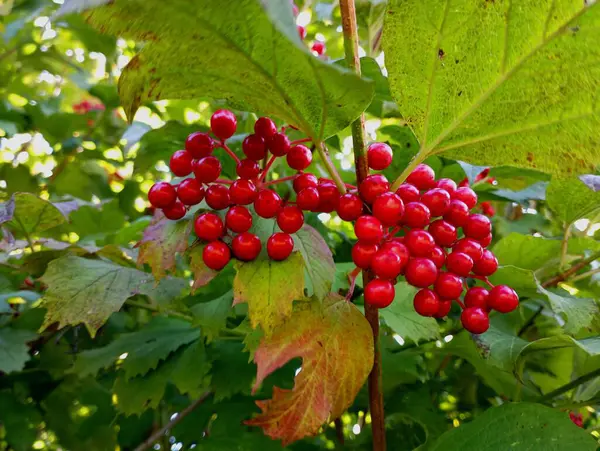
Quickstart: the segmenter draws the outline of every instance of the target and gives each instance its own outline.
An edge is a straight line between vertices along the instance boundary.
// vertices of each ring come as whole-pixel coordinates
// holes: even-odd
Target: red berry
[[[302,210],[296,206],[289,205],[282,208],[279,212],[277,216],[277,224],[282,231],[288,233],[295,233],[301,228],[304,223],[304,216]]]
[[[505,285],[499,285],[490,290],[488,301],[489,307],[501,313],[510,313],[518,307],[519,301],[517,293],[511,288]]]
[[[171,156],[169,165],[171,172],[177,176],[182,177],[189,175],[192,171],[192,162],[193,158],[191,154],[184,150],[178,150]]]
[[[402,271],[403,265],[400,256],[388,249],[381,249],[376,253],[372,259],[370,266],[376,276],[382,279],[394,279],[398,277]]]
[[[375,142],[370,145],[367,150],[368,164],[371,169],[378,170],[383,170],[387,168],[391,163],[393,158],[392,150],[390,146],[384,143]]]
[[[362,213],[363,209],[363,203],[361,199],[355,194],[348,193],[341,196],[338,203],[337,210],[339,217],[345,221],[353,221],[357,219]]]
[[[367,244],[363,242],[358,241],[354,245],[352,249],[352,259],[356,266],[362,269],[368,269],[370,266],[372,260],[379,248],[377,244]]]
[[[240,205],[247,205],[253,202],[257,197],[258,192],[254,183],[248,180],[238,179],[232,183],[229,189],[230,198],[232,203]]]
[[[318,180],[316,176],[311,173],[300,173],[293,179],[293,187],[295,192],[298,193],[304,189],[310,187],[315,189],[318,185]]]
[[[446,191],[442,189],[438,188],[434,188],[427,191],[423,194],[421,198],[421,202],[429,208],[432,217],[438,216],[442,216],[448,209],[451,201],[450,194]]]
[[[249,180],[254,179],[258,176],[260,172],[260,168],[259,164],[255,161],[250,159],[242,159],[236,166],[236,173],[241,179],[245,179]]]
[[[171,220],[176,220],[180,219],[184,217],[186,213],[186,209],[183,203],[176,200],[174,203],[163,209],[163,212],[166,217]]]
[[[259,191],[255,201],[254,202],[254,207],[256,212],[260,217],[267,218],[271,218],[278,214],[282,202],[280,196],[275,192],[268,189],[264,189]]]
[[[404,242],[412,256],[425,257],[429,255],[435,246],[435,242],[432,236],[426,231],[419,229],[413,229],[406,233]]]
[[[395,289],[393,284],[389,280],[373,279],[364,287],[364,297],[365,303],[378,308],[384,308],[388,306],[393,302],[395,295]]]
[[[212,114],[210,121],[211,129],[215,136],[222,140],[225,140],[229,138],[235,133],[237,126],[237,120],[234,114],[230,110],[219,109]]]
[[[489,276],[495,273],[498,268],[498,261],[494,254],[490,250],[484,249],[481,259],[474,264],[473,271],[474,273],[481,276]]]
[[[205,183],[210,183],[215,181],[219,176],[221,172],[222,167],[220,161],[216,157],[212,156],[208,156],[193,162],[192,166],[195,176],[200,182]]]
[[[464,225],[463,230],[466,236],[476,239],[483,239],[487,237],[491,232],[491,222],[488,217],[481,214],[472,214],[469,218],[466,224]]]
[[[185,145],[185,150],[190,153],[193,158],[197,159],[205,157],[210,155],[214,148],[214,144],[213,139],[206,133],[200,132],[196,132],[189,135],[186,140]]]
[[[320,41],[315,41],[311,47],[311,51],[316,54],[316,55],[321,56],[324,54],[325,50],[325,43],[324,43]]]
[[[297,145],[292,147],[287,154],[286,160],[289,167],[296,170],[301,171],[305,169],[311,164],[312,160],[312,153],[309,148],[303,145]]]
[[[381,222],[375,217],[367,215],[363,215],[357,219],[354,226],[354,230],[358,240],[368,244],[376,244],[380,242],[383,237],[383,228]]]
[[[303,40],[304,40],[306,36],[306,29],[302,26],[298,25],[297,28],[298,33],[302,41]]]
[[[480,244],[476,241],[469,238],[463,238],[458,240],[452,248],[453,252],[464,253],[471,257],[471,258],[475,264],[480,260],[483,254],[483,250]]]
[[[436,181],[435,187],[446,191],[451,195],[455,192],[457,188],[457,184],[452,180],[447,178],[442,178]]]
[[[403,272],[411,257],[410,253],[407,247],[401,242],[394,239],[394,240],[386,242],[381,246],[381,250],[390,250],[400,257],[401,263],[401,273]]]
[[[204,247],[202,255],[205,265],[210,268],[214,270],[218,271],[222,269],[226,266],[229,261],[231,257],[230,249],[226,244],[221,241],[214,241],[209,243]]]
[[[477,307],[487,311],[488,309],[488,305],[489,291],[482,287],[473,287],[468,289],[464,297],[464,302],[466,307]]]
[[[267,117],[261,117],[257,119],[254,125],[255,134],[261,137],[265,140],[270,138],[277,133],[277,127],[271,119]]]
[[[267,155],[267,151],[265,142],[263,138],[255,134],[249,134],[244,140],[242,144],[242,151],[246,157],[252,160],[259,161],[264,159]]]
[[[423,288],[431,285],[436,281],[438,274],[438,270],[433,261],[425,258],[414,258],[409,261],[405,271],[405,277],[408,283],[416,287]]]
[[[246,261],[254,260],[260,253],[262,247],[260,239],[255,235],[247,231],[236,236],[232,241],[231,245],[233,253],[239,260]]]
[[[439,246],[436,245],[432,250],[429,255],[425,256],[428,258],[433,261],[437,268],[440,269],[443,267],[446,261],[446,254],[444,250]]]
[[[406,181],[410,184],[416,186],[420,190],[424,190],[432,188],[435,184],[435,173],[432,168],[425,164],[419,164],[412,172],[408,177]]]
[[[461,276],[466,277],[468,276],[474,265],[473,260],[470,256],[464,253],[460,252],[451,252],[447,257],[446,262],[446,266],[448,270]]]
[[[405,211],[402,220],[403,223],[409,227],[414,228],[423,228],[429,224],[430,220],[430,213],[428,208],[423,204],[419,202],[410,202],[405,205]]]
[[[396,192],[401,198],[405,204],[411,202],[418,202],[420,199],[420,193],[418,189],[413,185],[406,183],[402,183]]]
[[[467,187],[460,187],[456,190],[452,196],[452,199],[458,200],[464,202],[467,206],[470,209],[474,208],[477,203],[477,195],[470,187],[466,186]]]
[[[477,241],[481,244],[482,247],[486,247],[489,246],[492,241],[493,238],[492,233],[491,233],[482,239],[478,239]]]
[[[294,244],[293,238],[288,234],[279,232],[274,234],[270,236],[267,242],[267,252],[269,257],[273,260],[278,260],[276,261],[284,260],[291,254],[293,250]]]
[[[372,204],[378,196],[389,191],[390,186],[385,176],[378,174],[374,174],[366,177],[360,185],[359,188],[359,193],[363,200],[368,204]]]
[[[156,182],[151,188],[148,193],[148,199],[151,205],[156,208],[165,208],[171,205],[176,201],[177,195],[175,188],[167,182]]]
[[[207,241],[213,241],[219,239],[224,233],[224,226],[220,217],[213,213],[208,212],[202,214],[195,219],[194,226],[196,235],[201,239]]]
[[[205,194],[202,186],[197,180],[192,178],[188,178],[179,183],[177,190],[177,194],[179,199],[186,205],[195,205],[199,203],[203,200]]]
[[[442,318],[446,316],[447,316],[451,309],[452,305],[452,300],[445,300],[441,299],[440,302],[438,310],[433,316],[433,317],[438,318]]]
[[[309,187],[302,190],[297,194],[296,203],[299,208],[303,210],[309,211],[313,211],[319,208],[320,200],[318,189],[313,187]]]
[[[225,186],[218,184],[211,184],[207,189],[205,195],[206,202],[211,209],[217,210],[221,210],[229,207],[231,203],[230,199],[229,190]]]
[[[486,311],[480,308],[476,307],[466,307],[461,314],[461,321],[465,329],[470,332],[474,334],[480,334],[486,332],[489,328],[489,317]]]
[[[463,279],[456,275],[448,272],[441,272],[435,282],[434,289],[441,298],[450,299],[455,299],[459,298],[462,293],[463,289]]]
[[[267,146],[272,154],[276,156],[284,156],[289,152],[290,148],[290,140],[285,134],[281,133],[275,133],[267,142]]]
[[[456,227],[460,227],[464,226],[467,222],[469,218],[469,209],[465,203],[457,199],[451,201],[447,211],[446,212],[443,217],[446,221],[450,223]]]
[[[448,247],[452,246],[455,242],[457,238],[457,232],[455,227],[451,224],[445,221],[440,219],[435,221],[431,223],[428,229],[429,233],[433,236],[434,239],[437,244],[443,247]]]
[[[320,182],[318,188],[319,197],[320,201],[319,202],[318,211],[323,212],[330,213],[338,208],[339,201],[340,197],[340,193],[336,186],[332,182],[326,181],[324,182]]]
[[[415,310],[419,315],[427,317],[431,317],[435,315],[438,311],[440,307],[440,300],[436,293],[429,289],[424,288],[418,291],[414,297],[413,304]]]
[[[389,191],[378,196],[373,203],[372,209],[373,215],[379,219],[384,226],[395,226],[400,222],[404,214],[404,204],[401,198],[396,194]]]
[[[231,230],[236,233],[242,233],[248,231],[251,227],[253,222],[251,213],[249,211],[246,207],[236,205],[231,207],[226,214],[225,221],[227,228]]]

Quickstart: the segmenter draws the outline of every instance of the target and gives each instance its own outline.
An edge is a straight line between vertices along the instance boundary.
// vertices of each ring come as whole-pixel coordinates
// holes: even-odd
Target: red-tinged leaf
[[[301,370],[295,379],[293,390],[274,389],[272,399],[256,402],[263,412],[245,423],[263,428],[265,434],[274,439],[281,439],[284,445],[317,433],[322,424],[341,415],[351,404],[365,381],[373,365],[373,341],[371,329],[367,321],[354,305],[335,295],[331,295],[321,303],[317,302],[297,304],[290,321],[275,329],[271,337],[265,337],[256,351],[254,359],[257,365],[257,379],[254,387],[255,391],[268,375],[294,358],[301,357],[303,361]]]
[[[193,279],[192,292],[199,288],[206,285],[219,274],[218,272],[206,266],[203,260],[202,256],[204,245],[197,246],[194,246],[189,252],[190,263],[189,264],[191,270],[194,276]]]
[[[158,280],[166,276],[166,272],[175,268],[175,257],[177,252],[183,252],[187,249],[189,236],[191,231],[192,222],[188,220],[180,221],[173,221],[169,220],[160,213],[157,214],[145,230],[142,239],[137,245],[139,248],[138,265],[147,264],[150,266],[154,277]]]

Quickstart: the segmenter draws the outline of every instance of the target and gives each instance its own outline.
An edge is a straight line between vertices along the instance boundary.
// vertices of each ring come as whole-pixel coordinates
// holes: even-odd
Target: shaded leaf
[[[215,400],[219,401],[230,398],[237,393],[250,394],[252,384],[256,374],[256,367],[253,362],[249,362],[249,356],[244,351],[243,343],[233,342],[216,341],[210,349],[209,354],[213,362],[211,373],[211,386],[215,394]]]
[[[30,358],[27,342],[33,340],[38,336],[33,332],[5,327],[0,329],[0,371],[6,373],[10,373],[14,371],[19,371],[23,369],[26,363]]]
[[[576,178],[564,179],[558,179],[554,178],[549,185],[547,192],[547,202],[549,207],[555,212],[556,216],[566,224],[570,224],[580,218],[587,217],[596,210],[600,208],[600,193],[593,190],[582,181]]]
[[[547,290],[539,286],[540,293],[544,294],[547,298],[553,311],[558,314],[562,315],[566,321],[564,328],[565,332],[572,334],[578,333],[581,329],[590,327],[590,326],[599,313],[598,307],[595,300],[590,298],[576,297],[561,289],[551,290]]]
[[[227,320],[231,312],[233,300],[233,292],[229,291],[216,299],[206,302],[201,302],[195,305],[191,309],[195,323],[201,326],[202,333],[209,342],[219,335],[220,330],[225,329]]]
[[[14,451],[28,451],[34,448],[32,446],[38,435],[37,426],[41,420],[39,411],[33,405],[20,402],[12,393],[3,391],[0,394],[0,421],[6,434],[3,438]]]
[[[295,247],[301,254],[304,259],[305,269],[307,276],[310,281],[308,292],[309,297],[314,294],[318,299],[322,299],[331,292],[332,285],[336,269],[332,254],[327,244],[317,230],[310,226],[305,224],[294,236]]]

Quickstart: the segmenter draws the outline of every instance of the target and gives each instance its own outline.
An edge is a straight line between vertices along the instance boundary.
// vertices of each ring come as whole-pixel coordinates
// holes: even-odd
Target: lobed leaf
[[[586,184],[580,178],[558,179],[554,178],[549,185],[547,191],[547,201],[548,205],[554,212],[558,218],[568,225],[581,218],[587,217],[595,211],[600,210],[600,192],[595,191]]]
[[[54,204],[38,197],[35,194],[19,192],[12,195],[8,201],[0,205],[0,224],[6,224],[21,231],[26,235],[44,231],[65,223],[68,221],[68,214],[77,208],[77,202],[63,202]]]
[[[6,327],[0,328],[0,371],[6,373],[10,373],[14,371],[21,371],[24,367],[26,363],[30,358],[27,342],[33,340],[38,336],[34,332]]]
[[[301,254],[304,260],[307,277],[310,282],[309,296],[314,294],[318,299],[322,299],[331,292],[332,285],[336,270],[335,264],[332,253],[327,244],[317,230],[306,224],[294,236],[295,247]]]

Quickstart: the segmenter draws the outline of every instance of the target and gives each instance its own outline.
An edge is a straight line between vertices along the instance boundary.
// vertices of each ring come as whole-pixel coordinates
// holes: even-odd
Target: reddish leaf
[[[262,427],[266,435],[274,439],[281,439],[284,445],[317,433],[322,424],[341,415],[353,401],[366,379],[373,365],[373,341],[371,329],[367,321],[354,305],[332,294],[321,303],[317,302],[297,304],[289,321],[274,330],[272,335],[263,339],[255,354],[255,361],[258,367],[255,391],[267,376],[293,358],[301,357],[303,361],[301,370],[295,379],[295,387],[291,390],[285,390],[275,387],[272,400],[256,401],[262,412],[246,424]]]
[[[190,263],[190,268],[194,275],[193,280],[192,291],[193,291],[209,283],[212,279],[218,275],[218,272],[206,266],[203,260],[202,255],[205,245],[198,245],[200,246],[195,246],[189,251]]]

